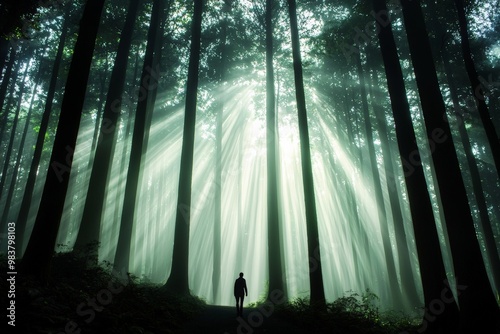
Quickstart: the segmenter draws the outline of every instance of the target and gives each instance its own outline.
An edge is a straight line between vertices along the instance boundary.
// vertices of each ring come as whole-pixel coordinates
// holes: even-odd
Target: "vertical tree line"
[[[199,220],[210,232],[210,297],[216,303],[221,300],[226,263],[225,248],[226,211],[235,210],[237,261],[252,258],[241,250],[246,231],[254,231],[259,224],[256,205],[241,172],[256,166],[247,166],[243,140],[250,137],[243,114],[254,106],[236,108],[228,86],[251,82],[253,101],[263,131],[264,193],[253,195],[264,198],[266,240],[259,246],[266,249],[267,296],[278,290],[290,297],[288,268],[295,253],[285,248],[285,231],[295,223],[300,229],[291,233],[295,241],[304,230],[310,303],[324,308],[337,282],[325,281],[325,277],[344,277],[343,273],[331,273],[341,256],[324,231],[337,226],[355,263],[345,271],[357,286],[386,283],[382,293],[393,309],[419,303],[418,279],[423,287],[424,327],[430,333],[475,332],[478,322],[493,333],[499,316],[498,293],[500,276],[498,207],[500,151],[494,116],[498,102],[487,98],[478,74],[488,65],[476,54],[471,8],[482,5],[456,0],[443,4],[416,0],[386,1],[286,1],[286,11],[279,1],[268,0],[245,5],[231,0],[221,0],[217,7],[206,1],[127,0],[124,9],[112,14],[103,0],[86,0],[75,37],[71,27],[80,7],[69,3],[59,11],[61,26],[46,38],[54,44],[53,50],[12,42],[12,35],[23,21],[7,19],[4,7],[0,11],[0,137],[3,160],[0,170],[1,229],[16,215],[19,254],[22,258],[22,271],[47,281],[58,234],[71,234],[76,248],[113,239],[113,268],[129,272],[136,253],[146,258],[144,267],[150,267],[172,247],[171,270],[163,288],[183,296],[192,293],[192,255],[193,216],[203,204],[214,211]],[[283,156],[281,129],[295,129],[287,123],[292,111],[297,125],[299,186],[290,197],[302,199],[303,216],[285,222],[282,187],[287,182],[280,168]],[[197,126],[200,122],[214,144],[210,157],[213,199],[193,201],[195,174],[205,165],[197,163]],[[148,165],[152,160],[151,137],[166,141],[179,129],[179,176],[172,192],[168,174],[156,172],[162,167]],[[239,174],[234,186],[238,204],[233,209],[224,200],[228,151],[236,152]],[[90,177],[79,177],[73,159],[79,138],[92,138],[83,156]],[[150,240],[163,233],[161,223],[172,227],[172,244],[155,246],[162,254],[148,254]],[[168,204],[163,197],[176,195],[173,221],[164,222]],[[447,299],[439,316],[430,321],[429,310],[436,300]],[[165,125],[176,115],[167,111],[182,108],[182,126]],[[234,118],[236,126],[238,142],[225,139]],[[104,219],[109,194],[113,194],[111,222]],[[375,34],[358,29],[364,21],[376,25]],[[106,19],[121,23],[112,33],[105,31]],[[73,214],[78,227],[67,224],[62,214]],[[471,98],[474,103],[464,115],[465,98]],[[114,159],[119,159],[119,176],[113,175]],[[328,163],[325,182],[319,160]],[[214,99],[200,79],[212,84]],[[25,21],[37,7],[25,7]],[[125,107],[135,110],[120,122]],[[106,51],[104,56],[95,53],[100,42]],[[130,102],[126,87],[136,86]],[[30,211],[37,211],[31,233]],[[37,183],[44,186],[40,197],[35,192]],[[61,76],[65,78],[64,90],[58,91]],[[442,46],[435,36],[448,36]],[[217,15],[211,14],[212,8],[223,8]],[[257,183],[260,176],[255,172],[251,181]],[[77,208],[72,206],[81,201],[81,216]],[[178,161],[169,155],[161,161]],[[111,66],[109,82],[106,78],[109,62]],[[140,251],[133,250],[134,236]],[[384,264],[381,271],[376,266],[377,260]],[[91,120],[87,129],[81,119]]]
[[[172,266],[172,271],[165,285],[167,289],[175,293],[184,294],[189,294],[189,274],[188,270],[189,252],[189,230],[191,209],[191,204],[194,142],[197,100],[198,78],[198,74],[200,58],[201,34],[201,30],[203,7],[203,0],[195,0],[194,4],[191,37],[191,46],[188,73],[188,78],[186,86],[185,109],[185,114],[179,183],[178,197],[176,211],[174,246]]]
[[[46,181],[38,213],[22,264],[24,272],[35,274],[44,280],[48,279],[50,261],[53,255],[57,235],[61,220],[73,158],[73,152],[76,142],[90,69],[97,33],[104,4],[104,0],[88,0],[83,13],[77,41],[75,45],[73,57],[69,72],[59,118],[59,124],[54,142]]]

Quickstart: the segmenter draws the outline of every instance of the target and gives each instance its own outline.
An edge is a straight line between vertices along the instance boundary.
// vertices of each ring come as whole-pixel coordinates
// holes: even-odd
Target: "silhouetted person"
[[[242,316],[243,312],[243,303],[245,295],[248,296],[246,281],[243,277],[243,273],[240,273],[238,279],[236,279],[234,287],[234,294],[236,301],[236,306],[237,314],[238,316]]]

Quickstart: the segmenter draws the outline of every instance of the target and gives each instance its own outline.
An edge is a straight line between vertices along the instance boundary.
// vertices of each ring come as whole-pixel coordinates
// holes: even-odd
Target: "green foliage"
[[[406,315],[400,314],[393,312],[381,313],[378,304],[378,296],[369,290],[367,290],[362,294],[351,292],[331,303],[327,303],[326,308],[315,305],[311,305],[307,298],[296,298],[282,305],[276,307],[277,316],[285,318],[296,323],[297,327],[310,328],[312,332],[319,333],[347,333],[351,334],[360,333],[398,333],[411,330],[417,326],[419,322]]]
[[[266,280],[264,283],[264,287],[263,291],[264,291],[259,297],[257,301],[249,303],[247,306],[247,307],[252,308],[256,308],[260,306],[265,304],[267,300],[268,296],[269,286],[269,280]]]
[[[334,314],[344,314],[354,319],[365,319],[371,322],[377,323],[380,317],[379,310],[377,306],[378,297],[368,289],[362,294],[360,294],[353,292],[336,300],[328,306],[329,311]]]
[[[171,333],[204,307],[205,303],[198,298],[189,296],[179,297],[167,294],[162,286],[142,283],[128,273],[115,273],[110,263],[97,263],[97,243],[81,249],[70,251],[63,245],[59,245],[60,251],[53,258],[51,281],[47,287],[32,278],[20,275],[16,279],[16,325],[22,333],[59,333],[65,331],[66,326],[78,326],[82,333]],[[0,258],[1,281],[0,287],[3,291],[7,291],[6,281],[7,263],[5,255]]]

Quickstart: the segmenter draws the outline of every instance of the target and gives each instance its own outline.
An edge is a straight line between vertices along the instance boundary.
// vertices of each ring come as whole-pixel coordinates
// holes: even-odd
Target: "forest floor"
[[[261,303],[245,305],[243,317],[237,317],[235,307],[207,305],[203,300],[193,296],[180,297],[167,293],[163,286],[144,283],[129,275],[114,273],[109,264],[97,264],[88,254],[65,253],[54,256],[50,281],[42,283],[36,279],[18,273],[15,284],[15,329],[6,333],[33,333],[74,334],[97,333],[144,334],[186,334],[209,333],[226,334],[283,333],[291,334],[314,333],[356,334],[375,333],[383,334],[416,333],[414,319],[402,316],[389,316],[381,314],[371,302],[376,296],[370,293],[347,296],[327,305],[327,309],[319,311],[311,307],[307,300],[298,299],[279,305]],[[12,288],[6,277],[7,269],[5,257],[0,256],[0,290],[6,294]]]
[[[321,334],[325,333],[342,334],[402,334],[417,333],[417,325],[407,319],[397,318],[395,322],[387,321],[383,322],[382,319],[371,319],[348,312],[339,313],[328,311],[319,312],[310,308],[306,310],[291,303],[275,309],[262,306],[245,308],[242,316],[236,316],[235,307],[225,306],[206,305],[194,316],[189,319],[176,330],[175,334],[205,333],[210,334],[255,334],[268,333],[307,334],[314,333]]]
[[[245,308],[242,317],[237,317],[235,307],[208,305],[199,314],[182,325],[175,333],[180,334],[205,333],[210,334],[229,334],[272,333],[305,334],[310,332],[300,328],[296,325],[291,323],[278,315],[271,314],[267,316],[260,312],[258,308]]]

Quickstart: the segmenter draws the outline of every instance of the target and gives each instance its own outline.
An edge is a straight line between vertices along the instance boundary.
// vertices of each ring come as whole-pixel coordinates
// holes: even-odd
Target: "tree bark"
[[[107,97],[100,128],[99,140],[97,145],[86,199],[79,232],[75,243],[75,247],[84,247],[88,244],[99,240],[102,213],[104,206],[106,189],[112,162],[116,137],[116,130],[118,123],[118,119],[121,113],[122,97],[126,76],[126,72],[133,33],[135,23],[139,9],[140,0],[131,0],[129,4],[127,15],[120,38],[114,66],[111,75]]]
[[[194,0],[194,11],[192,23],[192,29],[190,59],[188,69],[188,76],[186,93],[184,126],[179,181],[177,208],[175,226],[174,243],[171,273],[165,285],[166,289],[176,294],[189,295],[188,269],[189,251],[189,233],[191,206],[192,180],[193,158],[194,149],[196,114],[198,82],[198,74],[200,58],[201,38],[201,28],[203,8],[203,0]]]
[[[0,113],[2,112],[6,98],[7,94],[8,85],[11,78],[14,67],[17,52],[15,46],[11,50],[9,58],[9,63],[5,72],[0,89]],[[7,108],[2,115],[2,122],[1,120],[2,127],[0,130],[0,139],[3,138],[3,134],[5,129],[8,112]],[[17,70],[19,65],[15,68],[14,73],[15,78],[17,78]],[[15,79],[11,81],[15,83]]]
[[[475,159],[467,130],[465,126],[465,121],[460,111],[459,99],[453,75],[453,71],[448,60],[448,52],[442,49],[441,58],[450,90],[450,94],[455,112],[456,119],[455,123],[458,129],[464,150],[468,167],[470,171],[474,197],[475,197],[480,219],[480,225],[485,243],[486,248],[486,252],[490,262],[490,267],[493,277],[493,281],[496,289],[500,289],[500,258],[498,252],[491,221],[488,214],[488,209],[483,189],[480,173]]]
[[[377,213],[381,231],[381,235],[387,269],[387,272],[390,288],[389,287],[391,301],[394,308],[399,309],[401,308],[402,299],[401,292],[397,276],[395,263],[389,234],[388,223],[385,211],[385,206],[379,172],[377,162],[374,144],[372,123],[370,117],[368,105],[365,74],[363,70],[359,51],[355,55],[357,72],[360,84],[363,118],[363,122],[365,127],[366,139],[371,169],[371,174],[373,182],[375,195],[375,202],[377,205]],[[360,51],[363,48],[359,46]]]
[[[39,129],[34,151],[22,201],[19,214],[17,221],[16,228],[18,236],[18,245],[20,252],[20,256],[24,253],[25,243],[25,234],[28,217],[32,201],[37,174],[42,154],[45,137],[47,130],[55,94],[58,75],[61,64],[66,37],[68,32],[70,5],[67,5],[67,9],[64,21],[56,55],[53,65],[50,81],[49,85],[43,114],[39,124]]]
[[[275,291],[279,291],[286,294],[284,290],[284,280],[281,259],[280,232],[278,202],[277,173],[276,139],[275,92],[273,57],[274,53],[273,46],[273,14],[275,1],[271,0],[266,0],[265,24],[266,34],[266,136],[267,158],[267,214],[268,236],[268,258],[269,284],[268,295],[270,296]]]
[[[313,174],[310,147],[307,114],[304,89],[300,48],[295,0],[288,0],[291,32],[294,75],[300,139],[302,172],[304,191],[309,259],[314,259],[315,266],[310,265],[309,269],[310,287],[310,302],[322,308],[325,304],[325,298],[323,282],[320,249],[318,225],[315,198]]]
[[[485,95],[480,82],[479,79],[472,56],[469,40],[468,26],[465,12],[464,1],[462,0],[454,0],[458,15],[459,30],[461,38],[462,55],[465,63],[465,67],[471,84],[471,93],[473,94],[483,126],[485,132],[490,146],[497,173],[500,177],[500,141],[487,106],[485,99]]]
[[[17,97],[17,104],[16,109],[14,113],[14,118],[12,122],[10,135],[9,142],[7,149],[4,155],[4,163],[2,172],[0,180],[0,200],[2,197],[5,183],[7,179],[7,176],[10,165],[10,157],[11,157],[18,123],[22,99],[24,92],[26,79],[29,66],[27,62],[21,83],[19,85],[19,93]],[[14,75],[9,94],[9,100],[14,98],[15,89],[17,78],[17,69]],[[7,116],[10,108],[10,102],[9,102],[5,111],[5,115]],[[5,124],[8,120],[8,117],[5,118]],[[19,63],[17,67],[20,67]]]
[[[374,14],[379,16],[380,32],[378,36],[384,65],[395,125],[397,140],[408,194],[422,281],[425,304],[428,308],[432,301],[441,299],[441,294],[446,288],[447,277],[436,226],[433,211],[422,164],[418,163],[412,163],[419,151],[416,142],[416,137],[411,117],[404,79],[386,5],[384,0],[373,0]],[[437,333],[456,330],[456,322],[458,310],[456,303],[452,301],[446,305],[443,313],[432,322],[428,322],[427,318],[423,318],[422,329]]]
[[[215,189],[215,208],[213,236],[214,249],[213,256],[212,291],[212,297],[213,303],[217,304],[220,299],[221,256],[221,232],[222,210],[222,154],[223,122],[225,95],[218,93],[216,107],[216,131],[215,135],[216,141],[215,172],[215,181],[214,185]],[[220,73],[219,82],[219,90],[224,85],[226,68],[225,64],[227,57],[226,44],[227,40],[228,18],[231,10],[232,0],[226,0],[224,3],[224,16],[222,24],[221,48],[219,69]],[[242,245],[237,244],[240,249]]]
[[[158,85],[158,79],[157,75],[152,77],[150,81],[146,80],[150,75],[151,68],[156,69],[158,64],[155,50],[158,46],[159,31],[160,23],[165,1],[155,0],[153,4],[151,19],[148,34],[148,40],[144,62],[141,76],[140,89],[142,92],[137,105],[136,113],[131,143],[132,143],[127,174],[124,199],[117,249],[114,264],[116,270],[128,271],[130,255],[130,246],[132,235],[140,173],[144,153],[146,124],[154,105],[154,99],[151,99],[152,90],[156,89]],[[151,86],[145,86],[146,82]]]
[[[0,37],[0,76],[3,71],[7,57],[8,51],[9,51],[9,47],[10,41],[3,37]]]
[[[458,301],[460,308],[460,314],[459,333],[469,333],[475,330],[479,322],[492,333],[495,329],[497,320],[500,313],[486,271],[476,234],[466,192],[448,122],[445,105],[441,94],[435,67],[427,32],[419,0],[402,0],[403,15],[409,46],[426,127],[427,135],[429,141],[442,204],[442,211],[445,217],[455,273],[458,280],[458,285],[468,287],[463,291],[459,291]]]
[[[414,306],[420,301],[412,272],[408,239],[406,235],[403,216],[401,208],[400,197],[397,187],[396,182],[397,175],[394,169],[392,162],[393,153],[390,146],[385,114],[384,108],[379,103],[383,98],[380,93],[378,76],[376,67],[372,58],[374,55],[370,54],[368,58],[373,72],[372,76],[371,91],[373,109],[376,116],[376,122],[382,149],[386,180],[393,219],[399,267],[401,279],[401,289],[407,297],[408,304]]]
[[[36,92],[39,84],[41,73],[42,64],[40,64],[37,73],[35,80],[35,84],[29,107],[28,113],[26,117],[23,131],[21,137],[17,154],[16,162],[15,162],[12,175],[6,202],[2,216],[0,226],[7,226],[7,222],[11,206],[13,196],[21,162],[23,155],[24,147],[31,120],[35,96],[37,95]],[[19,104],[18,108],[20,108],[21,99],[23,94],[20,93],[20,97]],[[17,223],[16,225],[16,231],[17,229]]]

